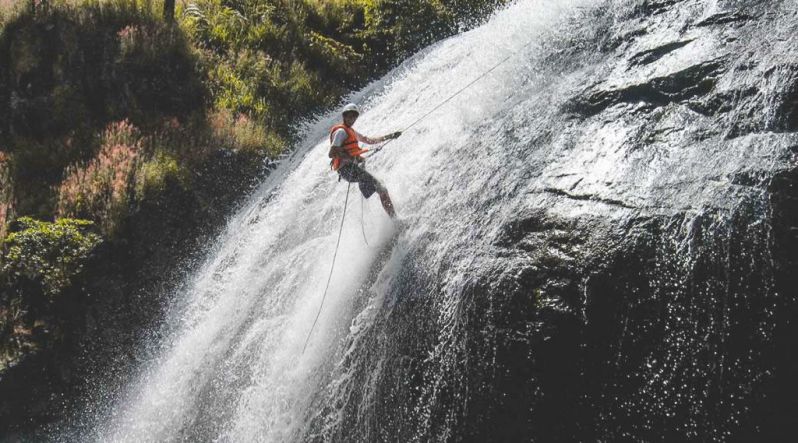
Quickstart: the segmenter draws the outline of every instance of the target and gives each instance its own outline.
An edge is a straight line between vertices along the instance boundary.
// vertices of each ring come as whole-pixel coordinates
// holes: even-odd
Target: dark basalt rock
[[[716,25],[724,25],[734,23],[739,23],[748,21],[753,19],[756,17],[740,12],[723,12],[709,16],[694,25],[698,27]]]
[[[670,53],[689,44],[694,40],[691,39],[682,41],[670,42],[652,49],[646,50],[634,55],[629,62],[631,66],[638,66],[652,63]]]
[[[554,72],[571,72],[581,54],[589,66],[566,97],[518,99],[513,105],[520,109],[561,105],[550,125],[507,111],[535,130],[514,129],[506,140],[532,139],[523,148],[507,143],[528,186],[517,200],[519,209],[492,232],[491,249],[469,257],[461,291],[441,295],[439,278],[409,262],[389,296],[389,313],[349,351],[364,358],[341,364],[356,390],[330,389],[320,396],[343,407],[344,422],[330,427],[330,411],[319,412],[306,439],[430,441],[782,441],[791,434],[798,411],[798,185],[796,117],[798,67],[785,61],[794,56],[798,26],[790,2],[732,1],[641,1],[626,17],[589,15],[590,26],[603,30],[545,59]],[[453,252],[448,261],[465,266]],[[363,417],[381,417],[379,424]]]
[[[777,118],[776,120],[775,129],[790,132],[798,131],[798,78],[796,78],[792,86],[783,93],[781,102],[776,111]],[[798,65],[791,65],[781,68],[793,73],[798,72]]]
[[[671,8],[683,1],[684,0],[643,0],[637,10],[642,14],[651,15],[655,15],[667,12]]]
[[[723,65],[722,61],[712,61],[705,63],[699,64],[662,77],[656,77],[642,83],[638,83],[603,89],[600,85],[590,88],[573,101],[568,108],[584,117],[594,116],[610,107],[623,103],[630,104],[643,103],[646,109],[665,106],[671,103],[680,103],[696,97],[705,95],[714,89],[717,75],[722,69]],[[642,64],[638,61],[634,61],[635,64]]]

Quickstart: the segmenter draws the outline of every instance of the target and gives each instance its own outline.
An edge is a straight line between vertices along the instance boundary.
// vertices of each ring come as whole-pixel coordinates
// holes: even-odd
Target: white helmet
[[[342,114],[349,112],[354,112],[358,114],[359,116],[360,112],[359,108],[356,104],[352,103],[348,103],[350,104],[345,105],[342,110]]]

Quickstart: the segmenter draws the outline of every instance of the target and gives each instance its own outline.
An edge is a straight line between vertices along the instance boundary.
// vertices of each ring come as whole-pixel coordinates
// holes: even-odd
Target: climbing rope
[[[368,248],[369,244],[366,236],[364,224],[364,205],[365,199],[366,198],[361,195],[361,228],[363,236],[364,242]]]
[[[338,250],[340,245],[348,201],[351,185],[350,181],[347,187],[345,202],[337,241],[333,258],[330,272],[318,311],[303,347],[302,354],[303,355],[322,311],[323,306],[329,287],[333,273]]]
[[[530,41],[514,52],[513,52],[500,61],[469,83],[454,93],[423,115],[404,128],[401,132],[405,132],[414,126],[422,120],[443,106],[470,87],[489,74],[530,45],[532,41]],[[371,157],[380,151],[395,139],[392,139],[387,141],[375,149],[369,154],[363,155],[366,157]]]

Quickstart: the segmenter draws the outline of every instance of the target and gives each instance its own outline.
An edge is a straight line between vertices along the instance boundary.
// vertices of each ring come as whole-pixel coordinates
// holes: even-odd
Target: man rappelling
[[[333,127],[330,132],[330,139],[331,145],[329,153],[332,169],[338,172],[339,177],[351,183],[357,183],[364,198],[368,198],[376,192],[379,196],[383,207],[387,214],[392,218],[396,217],[395,210],[387,190],[381,182],[364,169],[365,160],[361,155],[369,150],[360,147],[360,142],[371,145],[399,137],[402,132],[395,132],[382,137],[372,138],[360,134],[352,128],[359,115],[358,106],[350,103],[344,107],[342,113],[343,123]]]

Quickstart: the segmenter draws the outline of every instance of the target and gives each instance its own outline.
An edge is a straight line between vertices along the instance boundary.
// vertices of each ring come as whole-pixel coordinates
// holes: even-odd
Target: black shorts
[[[358,183],[361,192],[366,199],[382,188],[381,183],[373,176],[360,166],[351,162],[341,166],[338,170],[339,176],[348,182],[353,183]]]

